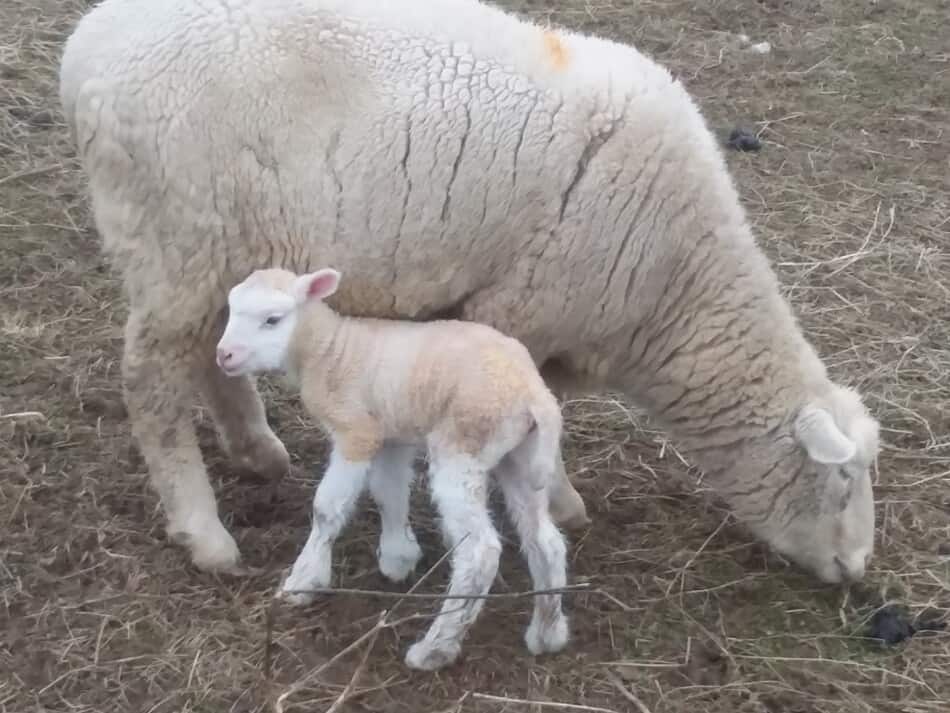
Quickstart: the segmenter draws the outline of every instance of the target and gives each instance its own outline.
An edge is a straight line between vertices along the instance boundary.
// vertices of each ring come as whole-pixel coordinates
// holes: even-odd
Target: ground
[[[590,529],[571,537],[571,578],[591,591],[568,596],[575,639],[563,655],[534,659],[520,640],[529,616],[529,599],[490,600],[466,645],[464,661],[438,674],[412,673],[401,660],[425,620],[381,632],[340,711],[541,711],[538,700],[576,710],[773,713],[920,713],[950,710],[950,634],[937,632],[887,649],[862,636],[867,618],[888,601],[917,614],[946,616],[950,601],[950,259],[950,59],[946,37],[950,8],[946,0],[745,0],[507,1],[503,4],[536,18],[634,43],[671,67],[694,93],[717,130],[742,125],[760,134],[761,153],[729,153],[729,162],[757,234],[779,273],[787,294],[834,376],[859,387],[882,424],[882,453],[875,471],[879,547],[866,581],[849,589],[820,585],[755,545],[696,481],[674,450],[626,401],[604,397],[567,404],[567,458],[594,517]],[[86,4],[75,0],[5,0],[0,6],[0,578],[0,711],[273,711],[279,696],[285,711],[326,710],[349,682],[362,657],[358,651],[305,678],[371,628],[387,600],[356,595],[327,596],[306,610],[270,607],[273,588],[305,537],[312,480],[291,476],[274,489],[232,471],[220,455],[208,419],[198,412],[202,439],[227,520],[250,563],[265,570],[247,579],[218,578],[197,572],[166,538],[156,499],[130,437],[121,397],[118,368],[125,308],[117,280],[100,256],[74,152],[56,99],[56,68],[62,41]],[[368,508],[340,542],[336,557],[339,586],[394,591],[375,570],[376,517]],[[271,385],[266,391],[274,425],[303,472],[315,473],[326,452],[292,400]],[[509,537],[496,593],[530,588],[514,542]],[[430,566],[442,555],[423,496],[414,514]],[[750,51],[736,35],[772,43],[768,55]],[[419,591],[441,592],[444,566]],[[400,615],[433,608],[415,599],[400,605]]]

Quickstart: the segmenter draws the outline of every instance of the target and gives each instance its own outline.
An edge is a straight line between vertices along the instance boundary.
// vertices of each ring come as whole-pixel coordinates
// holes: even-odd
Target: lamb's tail
[[[523,444],[527,457],[532,487],[537,490],[549,487],[553,482],[561,447],[563,420],[560,408],[556,400],[552,397],[535,403],[528,408],[535,425],[528,434]]]

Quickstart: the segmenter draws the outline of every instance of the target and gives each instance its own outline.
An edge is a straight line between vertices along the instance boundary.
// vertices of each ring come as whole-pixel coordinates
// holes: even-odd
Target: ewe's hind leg
[[[280,478],[290,470],[290,460],[286,448],[267,423],[264,405],[252,377],[227,377],[215,364],[215,339],[206,345],[203,356],[205,364],[202,370],[200,385],[202,396],[211,413],[218,430],[222,445],[234,464],[262,476],[270,478]]]
[[[133,311],[127,320],[122,368],[124,387],[132,433],[137,441],[148,468],[153,486],[159,493],[168,522],[169,538],[188,546],[193,563],[202,570],[238,573],[240,554],[236,544],[219,519],[216,500],[199,449],[191,411],[193,403],[196,371],[201,349],[196,344],[161,336],[154,329],[157,316],[140,314]]]
[[[278,595],[293,605],[304,605],[313,601],[314,595],[305,591],[330,587],[332,568],[332,547],[343,528],[350,519],[365,485],[371,461],[350,461],[344,457],[338,444],[334,443],[327,469],[316,490],[313,503],[313,515],[311,532],[290,573],[281,587]]]
[[[551,516],[556,524],[566,529],[579,529],[588,525],[591,521],[587,513],[585,503],[570,481],[567,475],[562,455],[559,453],[556,460],[556,469],[553,475],[553,481],[549,489],[550,511]]]
[[[501,548],[500,539],[491,521],[487,507],[488,474],[485,468],[473,459],[455,457],[445,460],[434,455],[430,483],[432,497],[438,509],[446,538],[455,549],[451,558],[451,574],[448,595],[484,595],[489,591],[497,571]],[[445,599],[439,615],[422,639],[409,648],[405,661],[411,668],[426,670],[435,670],[451,663],[458,657],[465,634],[478,615],[484,603],[483,599]]]
[[[413,571],[422,553],[409,521],[409,505],[411,486],[414,477],[413,462],[418,449],[414,447],[387,446],[375,458],[371,467],[368,484],[372,496],[380,512],[381,532],[377,556],[380,570],[383,575],[394,582],[401,582]]]
[[[531,575],[534,589],[542,590],[563,588],[566,584],[566,542],[551,519],[548,509],[548,498],[546,492],[534,490],[525,470],[526,465],[513,453],[496,468],[497,480],[502,490],[509,515],[518,532]],[[567,618],[562,611],[560,594],[536,595],[532,619],[525,636],[526,646],[534,655],[561,650],[567,644],[569,633]]]

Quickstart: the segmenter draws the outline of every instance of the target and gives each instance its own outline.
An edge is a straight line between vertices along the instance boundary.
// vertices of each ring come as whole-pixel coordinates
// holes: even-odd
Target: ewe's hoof
[[[265,479],[272,480],[280,480],[291,471],[291,463],[289,455],[283,443],[275,435],[254,442],[231,448],[229,453],[232,463],[239,469]]]
[[[575,531],[587,528],[592,524],[592,520],[585,514],[568,518],[560,522],[555,519],[555,523],[562,529],[568,531]]]
[[[571,488],[552,491],[549,506],[549,513],[554,523],[559,527],[566,530],[572,530],[581,529],[590,525],[591,521],[587,513],[586,506],[581,496]]]
[[[424,671],[434,671],[453,663],[459,656],[461,652],[461,646],[457,643],[452,643],[435,646],[423,640],[411,646],[406,654],[405,663],[411,668]]]
[[[570,531],[583,529],[591,525],[592,521],[588,515],[585,508],[582,503],[580,508],[562,511],[552,509],[551,514],[552,521],[561,529]]]
[[[180,529],[170,530],[169,535],[172,540],[185,545],[190,550],[191,560],[195,567],[206,572],[241,576],[247,574],[247,569],[241,565],[241,555],[235,540],[218,520],[212,520],[202,528],[188,530]]]
[[[535,656],[547,653],[555,653],[560,651],[567,645],[569,638],[569,629],[567,617],[562,615],[554,623],[543,626],[539,623],[541,619],[534,617],[525,635],[525,642],[528,649]]]

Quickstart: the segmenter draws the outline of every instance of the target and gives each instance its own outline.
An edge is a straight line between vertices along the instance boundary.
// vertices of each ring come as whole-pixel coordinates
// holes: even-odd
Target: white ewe
[[[234,457],[259,471],[283,473],[288,455],[266,422],[263,406],[250,378],[225,380],[212,362],[229,288],[260,267],[278,265],[301,273],[332,263],[350,276],[333,301],[342,314],[420,319],[450,315],[491,325],[524,343],[543,372],[625,391],[665,426],[753,533],[829,582],[861,578],[874,543],[874,512],[869,467],[877,451],[877,424],[854,393],[833,383],[779,291],[775,275],[752,234],[716,140],[684,87],[663,68],[628,45],[525,22],[477,0],[226,0],[106,0],[88,12],[67,42],[61,66],[60,97],[88,176],[96,222],[106,250],[121,271],[130,302],[123,367],[131,424],[169,517],[169,531],[190,545],[194,562],[207,569],[234,569],[240,551],[219,518],[190,417],[194,394],[201,391]],[[561,467],[552,499],[556,520],[587,519]]]
[[[397,582],[412,571],[421,553],[407,521],[413,454],[424,445],[429,454],[431,495],[440,515],[446,544],[454,548],[449,595],[483,595],[489,591],[497,570],[501,545],[486,504],[490,472],[499,484],[522,543],[535,589],[557,589],[566,585],[566,545],[549,515],[547,489],[555,477],[561,434],[561,409],[542,379],[528,351],[521,344],[484,325],[453,321],[421,323],[341,317],[322,301],[337,290],[340,274],[330,268],[300,276],[282,269],[258,270],[230,291],[228,321],[217,349],[217,365],[232,378],[268,371],[286,372],[299,385],[306,409],[330,434],[332,446],[329,464],[314,497],[312,531],[281,590],[291,603],[307,603],[313,599],[306,591],[331,585],[331,546],[350,517],[366,483],[381,511],[380,569]],[[431,670],[453,662],[461,651],[462,639],[483,605],[482,599],[448,599],[426,636],[409,649],[406,660],[411,667]],[[560,651],[569,639],[559,594],[537,595],[533,616],[524,638],[531,653]]]

